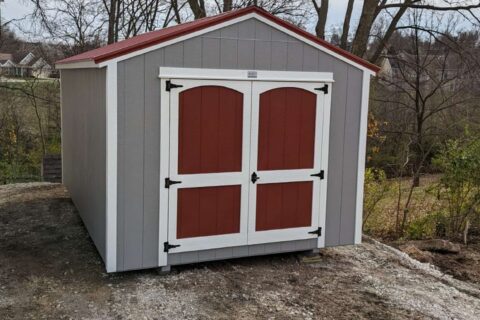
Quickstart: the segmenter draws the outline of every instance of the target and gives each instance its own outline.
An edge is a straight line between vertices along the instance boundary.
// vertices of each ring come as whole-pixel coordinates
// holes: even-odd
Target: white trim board
[[[100,65],[96,64],[95,63],[93,60],[87,60],[85,61],[81,61],[72,63],[58,64],[55,65],[55,68],[59,70],[70,69],[75,69],[94,68],[100,68]]]
[[[193,38],[249,19],[253,18],[258,20],[309,45],[346,63],[372,75],[375,75],[375,72],[364,66],[327,48],[300,35],[254,12],[247,14],[209,27],[166,41],[162,42],[156,45],[125,54],[115,58],[96,64],[92,61],[82,61],[69,64],[68,63],[56,65],[57,69],[78,68],[87,68],[102,67],[114,62],[118,62],[129,59],[133,57],[157,50],[164,47]],[[74,67],[67,67],[71,65]]]
[[[333,83],[333,73],[325,72],[284,71],[245,70],[229,69],[188,68],[168,67],[160,67],[159,74],[159,78],[166,78],[212,80],[228,80],[251,81],[267,81],[274,82],[278,81],[299,82],[322,82]]]
[[[109,64],[106,70],[106,257],[105,261],[107,272],[113,272],[117,271],[117,144],[118,140],[117,133],[117,63],[114,62]]]
[[[158,260],[158,267],[168,266],[168,253],[164,252],[163,244],[168,241],[168,233],[169,221],[168,217],[169,203],[169,189],[165,188],[165,178],[169,177],[170,157],[169,151],[170,149],[170,93],[162,94],[160,96],[160,155],[159,196],[159,237]],[[161,79],[159,90],[164,90],[167,79]]]
[[[363,211],[364,189],[365,164],[366,156],[367,139],[368,121],[368,110],[370,86],[370,80],[371,74],[363,72],[362,91],[361,112],[358,148],[358,157],[356,197],[355,231],[354,243],[359,245],[362,241]]]

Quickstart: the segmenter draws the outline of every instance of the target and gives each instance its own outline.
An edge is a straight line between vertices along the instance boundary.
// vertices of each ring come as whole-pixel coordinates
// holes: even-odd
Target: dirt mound
[[[397,242],[392,244],[413,258],[423,262],[431,263],[447,274],[452,276],[457,279],[471,282],[475,284],[480,284],[480,240],[475,238],[468,246],[443,240],[410,241],[403,243]]]
[[[473,319],[480,319],[480,288],[476,285],[453,279],[428,264],[424,264],[393,248],[369,239],[363,245],[324,249],[318,255],[290,254],[225,261],[178,267],[171,274],[161,275],[154,270],[107,275],[103,271],[103,266],[65,190],[59,184],[27,185],[0,186],[0,319],[227,319]]]

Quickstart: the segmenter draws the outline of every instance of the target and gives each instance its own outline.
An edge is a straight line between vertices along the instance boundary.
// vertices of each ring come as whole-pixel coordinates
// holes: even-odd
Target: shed
[[[370,77],[378,72],[378,67],[348,53],[257,7],[249,7],[140,35],[57,62],[56,68],[61,69],[63,180],[109,272],[161,267],[205,261],[303,250],[360,243],[369,89]]]

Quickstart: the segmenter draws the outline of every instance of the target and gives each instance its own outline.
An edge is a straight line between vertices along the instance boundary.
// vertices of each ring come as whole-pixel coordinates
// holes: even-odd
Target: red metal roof
[[[232,11],[182,24],[142,34],[122,41],[80,54],[58,61],[57,64],[65,64],[79,62],[91,61],[98,63],[105,61],[155,45],[197,31],[201,30],[250,13],[255,13],[287,29],[336,53],[377,73],[381,68],[365,60],[331,44],[300,28],[273,15],[258,7],[251,6],[249,7]]]

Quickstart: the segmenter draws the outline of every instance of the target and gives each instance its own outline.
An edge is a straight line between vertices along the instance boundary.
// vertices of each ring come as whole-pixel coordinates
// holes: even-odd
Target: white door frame
[[[274,242],[309,239],[324,239],[324,231],[321,236],[309,233],[320,227],[324,230],[325,222],[325,209],[324,202],[326,190],[324,180],[310,175],[317,174],[322,170],[327,171],[326,163],[322,161],[325,157],[324,149],[329,146],[323,147],[324,139],[323,140],[324,132],[323,128],[326,124],[324,112],[327,107],[326,102],[326,96],[330,96],[317,89],[322,87],[327,83],[283,82],[255,82],[252,87],[252,109],[250,163],[250,173],[255,172],[260,177],[258,181],[250,186],[248,237],[248,245],[255,244]],[[316,95],[316,114],[314,154],[314,168],[306,169],[279,170],[259,171],[257,166],[258,158],[259,122],[260,101],[260,97],[262,93],[278,88],[283,88],[287,87],[303,89]],[[311,225],[307,227],[302,227],[261,231],[256,231],[256,200],[257,186],[263,184],[297,182],[309,182],[310,180],[313,184],[312,205],[312,216]],[[318,244],[323,246],[324,240]]]
[[[170,94],[165,90],[167,81],[173,79],[194,79],[213,80],[262,81],[314,82],[317,83],[329,83],[329,93],[325,95],[323,112],[322,149],[321,166],[325,173],[325,177],[320,186],[320,193],[319,204],[320,212],[318,226],[325,226],[326,198],[326,190],[328,174],[328,152],[331,94],[332,90],[331,85],[334,82],[333,77],[333,73],[319,72],[287,71],[239,70],[219,69],[181,68],[160,67],[159,72],[161,96],[160,115],[161,113],[160,126],[160,163],[159,220],[159,251],[158,266],[168,266],[168,253],[164,251],[164,243],[168,242],[169,224],[169,204],[174,199],[169,199],[169,189],[164,188],[165,179],[169,177],[170,159],[169,151],[170,147]],[[318,247],[324,247],[324,235],[318,239]],[[247,180],[249,183],[251,170],[249,168]]]
[[[180,246],[171,250],[173,253],[245,245],[247,244],[248,204],[248,189],[250,137],[251,83],[247,82],[224,80],[207,80],[171,79],[172,83],[183,86],[172,90],[170,94],[170,148],[169,179],[176,181],[181,181],[181,184],[172,185],[169,189],[168,234],[168,240],[170,244]],[[205,173],[201,174],[178,174],[178,153],[179,109],[180,103],[179,98],[181,93],[193,88],[201,86],[220,86],[240,92],[243,96],[243,117],[242,140],[242,167],[240,172]],[[178,189],[189,188],[223,186],[230,186],[233,185],[241,185],[240,233],[177,239],[177,201]]]

